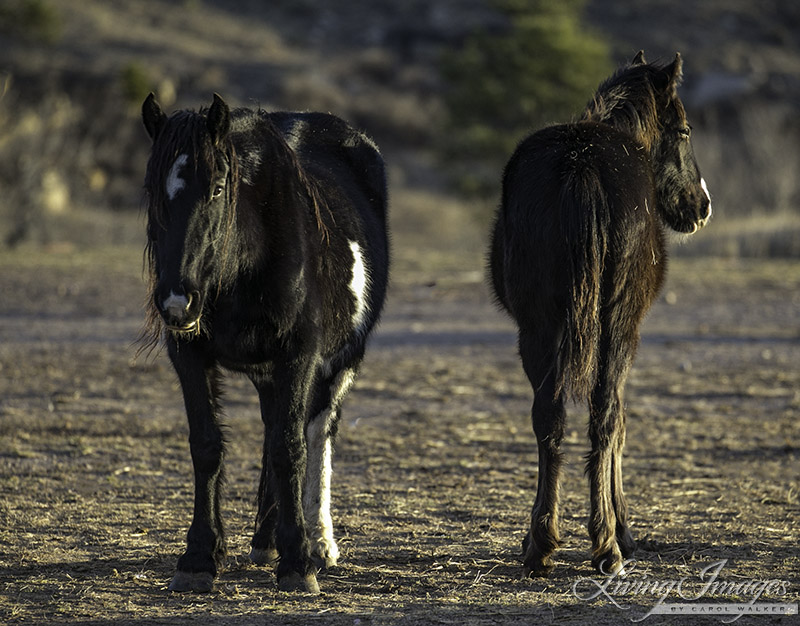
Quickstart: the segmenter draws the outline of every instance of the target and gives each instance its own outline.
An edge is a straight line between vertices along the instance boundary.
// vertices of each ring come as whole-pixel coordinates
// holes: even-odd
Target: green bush
[[[60,36],[62,28],[62,19],[57,10],[47,0],[8,0],[0,3],[0,29],[4,30],[31,40],[40,41],[47,44],[54,44]]]
[[[155,90],[155,84],[148,72],[139,62],[131,61],[124,66],[121,71],[120,78],[123,95],[126,101],[132,105],[140,105],[150,92]]]
[[[611,66],[609,45],[603,38],[586,29],[580,21],[584,0],[494,0],[494,6],[508,18],[507,26],[501,33],[477,32],[467,38],[462,48],[445,54],[441,66],[445,87],[446,120],[442,142],[442,155],[459,189],[469,194],[496,194],[502,168],[518,142],[533,130],[550,123],[568,121],[581,111],[603,78],[609,74]]]

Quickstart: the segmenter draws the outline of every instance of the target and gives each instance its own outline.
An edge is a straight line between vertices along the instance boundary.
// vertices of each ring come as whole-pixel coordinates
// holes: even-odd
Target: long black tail
[[[567,390],[575,400],[587,400],[595,382],[597,371],[597,357],[601,327],[600,307],[603,271],[608,245],[608,205],[604,191],[597,177],[593,172],[584,171],[574,175],[565,188],[566,193],[562,196],[561,217],[562,237],[569,249],[568,255],[571,296],[566,310],[566,326],[560,348],[558,374],[556,380],[556,395]]]

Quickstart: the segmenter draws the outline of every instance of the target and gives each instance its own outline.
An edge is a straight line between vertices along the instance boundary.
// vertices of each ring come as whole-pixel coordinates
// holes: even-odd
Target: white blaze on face
[[[353,255],[352,277],[349,287],[355,299],[355,311],[352,319],[354,327],[357,329],[364,323],[368,308],[367,299],[369,282],[369,278],[362,254],[358,243],[354,241],[350,241],[350,248]]]
[[[166,182],[166,192],[170,200],[173,200],[178,193],[185,187],[185,181],[179,176],[182,169],[186,164],[188,160],[188,155],[182,154],[177,157],[168,174]]]

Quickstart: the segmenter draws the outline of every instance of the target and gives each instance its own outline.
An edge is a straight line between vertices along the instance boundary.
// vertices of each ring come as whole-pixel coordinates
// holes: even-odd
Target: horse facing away
[[[146,256],[151,280],[149,334],[154,343],[162,336],[183,390],[195,480],[194,515],[170,590],[208,592],[226,554],[219,496],[223,482],[224,437],[220,425],[221,368],[245,374],[257,388],[265,431],[257,516],[250,558],[258,564],[274,563],[280,590],[318,593],[317,569],[336,564],[339,553],[333,536],[330,509],[331,453],[342,404],[364,355],[367,338],[378,319],[384,300],[388,274],[387,193],[383,160],[373,142],[332,115],[313,113],[276,113],[230,108],[216,93],[211,107],[198,112],[180,111],[167,118],[151,93],[143,104],[143,122],[153,142],[145,179],[148,208]]]
[[[690,129],[677,89],[683,72],[680,54],[670,65],[647,64],[641,51],[631,63],[603,83],[578,122],[541,129],[522,141],[504,169],[501,203],[496,215],[489,252],[490,279],[497,300],[519,325],[518,342],[523,368],[533,388],[532,423],[538,444],[538,488],[524,545],[524,575],[547,575],[553,566],[552,555],[559,542],[558,516],[560,449],[565,423],[565,396],[569,391],[575,400],[588,401],[591,448],[586,466],[590,487],[589,533],[592,541],[592,564],[603,573],[617,572],[636,547],[627,524],[627,507],[622,486],[622,453],[625,437],[624,385],[639,341],[639,325],[663,284],[666,270],[664,226],[690,235],[706,224],[711,214],[710,196],[699,172],[690,142]]]

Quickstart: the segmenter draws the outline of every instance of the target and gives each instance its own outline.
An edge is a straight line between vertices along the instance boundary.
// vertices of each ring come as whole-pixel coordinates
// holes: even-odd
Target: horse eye
[[[679,129],[679,134],[680,134],[682,138],[687,139],[690,137],[691,133],[691,126],[687,126],[680,130]]]
[[[224,186],[217,184],[219,185],[215,185],[212,193],[212,197],[216,198],[220,196],[223,192],[224,190]]]

